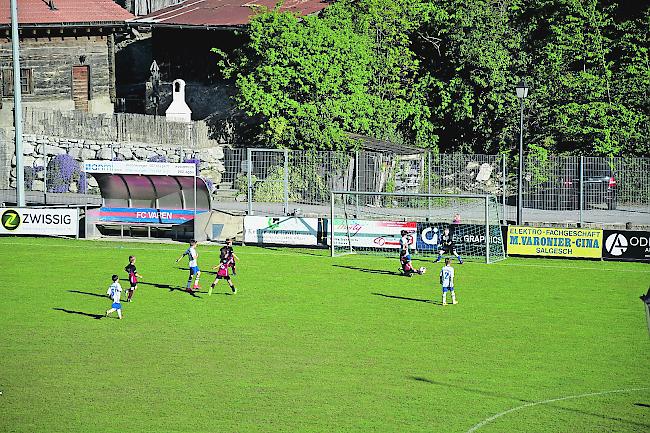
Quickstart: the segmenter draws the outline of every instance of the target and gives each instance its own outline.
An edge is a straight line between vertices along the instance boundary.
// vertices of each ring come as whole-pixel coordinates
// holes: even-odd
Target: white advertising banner
[[[336,246],[348,246],[350,243],[352,247],[383,248],[388,248],[399,249],[400,231],[405,230],[412,234],[417,232],[417,222],[385,221],[362,220],[350,219],[334,219],[334,241]],[[328,245],[330,243],[328,235]]]
[[[9,235],[52,235],[75,236],[78,234],[78,209],[60,208],[0,208],[0,234]]]
[[[169,163],[136,161],[120,161],[98,160],[85,160],[82,165],[82,170],[87,173],[133,174],[136,175],[157,175],[180,176],[194,176],[196,173],[196,165],[191,163]]]
[[[318,223],[318,218],[285,217],[246,216],[244,219],[244,243],[270,244],[291,245],[299,245],[310,246],[317,245]]]

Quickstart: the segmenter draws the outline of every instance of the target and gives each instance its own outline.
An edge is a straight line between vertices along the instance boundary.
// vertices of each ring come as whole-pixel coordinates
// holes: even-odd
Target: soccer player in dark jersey
[[[226,238],[226,245],[220,249],[220,261],[227,260],[227,265],[232,268],[232,272],[235,277],[236,274],[236,263],[239,259],[234,252],[233,247],[233,240],[230,238]]]
[[[458,260],[459,264],[463,264],[461,256],[457,252],[453,240],[453,236],[450,232],[448,226],[444,231],[440,239],[440,243],[438,253],[438,257],[436,261],[438,263],[441,259],[443,254],[450,253],[454,255]]]
[[[135,256],[129,256],[129,264],[123,269],[128,273],[130,286],[127,297],[127,302],[131,302],[133,294],[137,287],[138,278],[142,278],[141,274],[138,274],[135,266],[136,258]]]
[[[217,270],[217,274],[213,283],[212,283],[208,292],[208,295],[211,296],[213,289],[218,283],[220,279],[226,280],[230,287],[233,294],[238,293],[229,275],[228,270],[229,268],[228,259],[222,259],[219,265],[212,268]]]

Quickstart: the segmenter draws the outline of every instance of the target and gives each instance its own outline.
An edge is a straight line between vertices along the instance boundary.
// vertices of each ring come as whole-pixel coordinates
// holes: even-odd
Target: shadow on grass
[[[105,293],[101,294],[99,293],[87,292],[76,290],[68,290],[68,292],[73,293],[80,294],[97,297],[109,299],[109,298]]]
[[[217,273],[217,272],[210,269],[206,270],[204,269],[200,269],[201,275],[211,274],[212,275],[216,275]],[[178,267],[178,269],[186,271],[190,271],[188,267]]]
[[[636,403],[633,405],[643,407],[650,408],[650,404],[640,403]]]
[[[153,287],[167,290],[170,292],[178,291],[179,292],[185,293],[192,296],[198,298],[202,298],[195,293],[201,293],[197,291],[188,291],[184,288],[177,286],[173,286],[169,284],[157,283],[150,282],[138,281],[138,285],[152,286]]]
[[[373,295],[380,296],[387,298],[397,299],[402,300],[406,300],[419,302],[428,303],[436,305],[442,305],[441,301],[426,299],[414,298],[406,297],[391,295],[384,294],[374,292],[376,293],[372,293]]]
[[[343,268],[348,269],[355,270],[368,273],[372,273],[388,275],[402,276],[402,272],[396,272],[380,269],[376,269],[364,268],[352,266],[336,265],[332,265],[335,267]]]
[[[531,404],[539,404],[559,410],[586,415],[618,422],[639,427],[650,427],[650,424],[640,423],[616,417],[609,416],[584,410],[560,406],[560,403],[550,402],[546,403],[527,399],[523,399],[501,393],[456,385],[439,381],[432,380],[421,376],[407,376],[409,379],[434,385],[442,386],[490,397],[503,398],[525,403],[525,406],[519,406],[522,408]],[[650,405],[636,403],[636,405],[641,405],[650,407]]]
[[[89,317],[95,319],[101,319],[105,316],[102,314],[96,314],[83,312],[79,311],[69,310],[61,308],[53,308],[53,310],[61,311],[70,314],[75,314],[84,316]]]

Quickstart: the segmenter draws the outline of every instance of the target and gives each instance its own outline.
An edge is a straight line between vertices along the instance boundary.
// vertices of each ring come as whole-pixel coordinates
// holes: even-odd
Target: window
[[[21,94],[32,94],[33,90],[32,69],[26,68],[21,68],[20,76],[21,90]],[[2,70],[2,96],[13,96],[13,69],[7,68]]]

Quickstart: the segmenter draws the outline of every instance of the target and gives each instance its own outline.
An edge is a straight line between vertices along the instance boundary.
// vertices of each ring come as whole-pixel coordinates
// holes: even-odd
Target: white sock
[[[456,298],[455,293],[456,292],[452,291],[451,290],[452,302],[456,302]]]
[[[444,292],[442,296],[442,300],[443,304],[446,303],[446,292]]]

